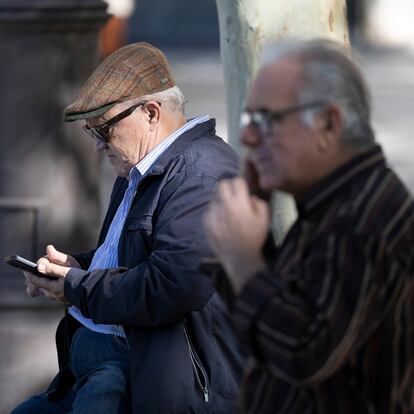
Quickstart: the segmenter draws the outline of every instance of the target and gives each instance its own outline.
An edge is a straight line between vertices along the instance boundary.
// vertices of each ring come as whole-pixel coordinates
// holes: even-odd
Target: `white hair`
[[[296,59],[302,66],[302,82],[297,88],[297,99],[299,104],[315,101],[319,101],[329,104],[336,104],[340,109],[343,120],[343,128],[342,139],[344,143],[359,146],[371,145],[375,140],[370,121],[371,115],[370,98],[367,86],[359,69],[348,55],[348,50],[333,41],[320,39],[308,41],[301,41],[289,40],[270,44],[262,53],[262,65],[269,65],[288,58]],[[323,108],[306,109],[302,114],[302,121],[309,126],[313,125],[316,114]]]
[[[136,98],[131,99],[122,102],[122,106],[129,106],[139,102],[153,100],[161,103],[163,107],[172,112],[176,112],[180,114],[184,115],[185,111],[185,106],[186,100],[182,92],[176,85],[170,88],[163,91],[141,96]]]

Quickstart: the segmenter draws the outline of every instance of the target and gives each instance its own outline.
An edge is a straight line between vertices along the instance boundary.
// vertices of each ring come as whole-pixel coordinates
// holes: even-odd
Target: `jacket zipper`
[[[196,354],[191,341],[188,334],[186,327],[184,325],[184,331],[189,351],[191,361],[195,375],[197,384],[202,392],[204,397],[204,400],[207,404],[209,401],[209,395],[208,378],[205,370]],[[200,378],[200,373],[201,375],[202,378]]]

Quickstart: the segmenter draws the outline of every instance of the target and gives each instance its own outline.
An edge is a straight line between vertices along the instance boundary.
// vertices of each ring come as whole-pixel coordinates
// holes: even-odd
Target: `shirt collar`
[[[132,168],[129,175],[129,179],[133,180],[137,172],[142,177],[146,174],[151,167],[156,161],[174,141],[186,132],[190,130],[199,124],[206,122],[210,120],[210,115],[205,115],[189,119],[184,125],[175,131],[163,140],[156,146],[141,160]]]
[[[342,192],[363,176],[369,174],[373,168],[380,166],[385,166],[386,162],[381,147],[378,145],[375,146],[354,157],[349,161],[339,167],[304,194],[300,201],[296,202],[299,216],[307,216],[337,195],[338,192]]]

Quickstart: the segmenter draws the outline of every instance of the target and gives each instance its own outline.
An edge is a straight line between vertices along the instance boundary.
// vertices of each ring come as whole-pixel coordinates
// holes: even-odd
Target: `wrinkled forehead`
[[[275,109],[289,105],[295,104],[297,100],[297,95],[303,76],[302,65],[297,60],[291,59],[284,59],[277,62],[268,64],[259,69],[258,73],[253,82],[252,86],[248,95],[247,104],[248,108],[258,108],[262,107]]]

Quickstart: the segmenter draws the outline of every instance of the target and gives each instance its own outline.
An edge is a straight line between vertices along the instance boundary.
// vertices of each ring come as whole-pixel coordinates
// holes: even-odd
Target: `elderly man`
[[[32,296],[42,294],[67,304],[67,314],[58,329],[57,338],[60,371],[46,393],[28,400],[15,409],[15,413],[169,413],[230,413],[237,391],[242,361],[226,316],[225,307],[208,279],[198,271],[200,259],[208,254],[207,243],[202,231],[202,215],[212,196],[220,179],[234,176],[239,171],[235,152],[215,134],[215,122],[206,115],[186,121],[183,113],[184,99],[174,80],[166,59],[160,50],[146,43],[136,43],[121,48],[104,60],[82,87],[78,97],[64,111],[66,121],[86,120],[85,131],[93,138],[96,150],[104,152],[118,175],[96,250],[86,254],[68,255],[48,245],[46,255],[37,262],[39,271],[58,280],[51,280],[26,273],[28,294]]]
[[[370,109],[366,86],[357,67],[339,46],[326,41],[311,41],[303,43],[274,44],[264,55],[264,62],[252,86],[242,118],[241,140],[247,148],[246,165],[246,180],[239,178],[223,181],[205,218],[205,224],[212,247],[227,273],[236,295],[235,322],[251,357],[242,388],[240,404],[244,413],[317,413],[321,414],[378,413],[414,413],[414,205],[412,197],[386,162],[381,149],[375,142],[370,123]],[[298,218],[280,246],[271,248],[268,236],[270,213],[267,203],[256,196],[258,189],[267,196],[275,189],[292,194],[297,204]]]

